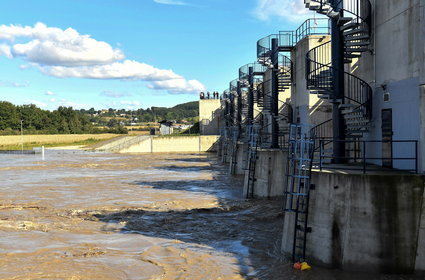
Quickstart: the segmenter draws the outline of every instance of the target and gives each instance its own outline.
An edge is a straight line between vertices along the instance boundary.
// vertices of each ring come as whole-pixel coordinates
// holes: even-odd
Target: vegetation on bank
[[[129,110],[121,109],[119,110],[110,108],[106,110],[85,109],[75,110],[71,107],[58,107],[58,109],[53,111],[44,110],[39,108],[33,104],[17,106],[9,102],[4,101],[0,101],[0,135],[19,135],[23,130],[25,134],[97,134],[102,133],[127,134],[129,129],[133,130],[148,131],[153,126],[158,126],[158,121],[166,119],[190,125],[198,121],[199,110],[197,101],[177,105],[171,108],[159,107],[152,107],[147,109]]]
[[[71,146],[83,146],[93,145],[100,142],[120,136],[117,134],[63,134],[61,135],[39,135],[9,136],[0,136],[0,150],[10,150],[31,149],[34,147],[38,147],[43,146],[48,147]]]

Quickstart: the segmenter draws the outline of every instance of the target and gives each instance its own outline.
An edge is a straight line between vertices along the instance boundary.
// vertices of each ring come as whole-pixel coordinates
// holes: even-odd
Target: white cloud
[[[11,52],[11,47],[8,45],[4,44],[0,44],[0,55],[2,55],[10,59],[13,58],[12,51]]]
[[[47,91],[46,90],[45,95],[52,96],[57,94],[51,91]]]
[[[188,5],[188,3],[182,1],[172,0],[152,0],[155,2],[160,4],[173,5]]]
[[[81,35],[75,29],[69,28],[64,30],[54,27],[48,27],[42,23],[38,23],[33,26],[5,25],[0,25],[0,54],[9,58],[22,58],[26,63],[19,67],[23,69],[34,67],[40,70],[44,74],[60,78],[116,79],[149,81],[153,83],[149,88],[158,89],[167,89],[170,93],[193,92],[195,88],[205,88],[199,81],[190,81],[168,69],[159,69],[141,62],[126,59],[121,49],[115,49],[105,42],[95,40],[88,35]],[[162,4],[184,5],[184,2],[171,0],[154,0]],[[19,43],[14,42],[19,38]]]
[[[81,35],[75,30],[71,28],[64,30],[57,28],[48,27],[42,23],[38,23],[33,27],[25,26],[25,27],[14,25],[0,25],[0,39],[8,41],[12,43],[18,38],[29,38],[30,42],[14,44],[11,47],[3,44],[0,48],[0,53],[10,57],[24,57],[27,61],[39,64],[49,65],[75,66],[105,64],[120,60],[124,58],[122,51],[118,49],[113,49],[108,43],[96,40],[87,35]],[[9,51],[4,47],[9,47]]]
[[[309,11],[304,5],[304,0],[258,0],[257,6],[254,11],[254,15],[261,20],[268,20],[272,17],[280,17],[287,20],[292,21],[299,21],[307,18]]]
[[[80,78],[103,79],[129,79],[134,80],[157,81],[180,78],[182,78],[171,70],[165,70],[159,69],[147,64],[131,60],[124,60],[126,61],[103,65],[73,67],[59,66],[40,66],[40,70],[45,74],[61,78]]]
[[[174,94],[182,94],[195,93],[206,90],[205,86],[203,84],[196,80],[190,80],[188,81],[184,79],[172,79],[174,80],[159,81],[155,81],[148,84],[148,87],[152,89],[161,90],[166,90],[171,93]]]

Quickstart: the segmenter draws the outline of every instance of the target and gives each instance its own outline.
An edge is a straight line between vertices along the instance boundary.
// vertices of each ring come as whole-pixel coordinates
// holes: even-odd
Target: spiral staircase
[[[372,110],[372,89],[365,81],[339,68],[332,63],[331,50],[331,42],[326,42],[310,50],[306,56],[306,74],[307,86],[311,94],[317,94],[319,98],[332,103],[342,114],[345,126],[345,139],[359,139],[369,130]],[[292,249],[293,261],[305,261],[306,255],[307,234],[313,231],[307,224],[308,215],[310,190],[315,188],[310,183],[313,161],[317,154],[315,139],[319,139],[321,144],[325,143],[332,148],[333,140],[332,118],[312,128],[309,137],[301,136],[297,132],[303,128],[294,126],[295,133],[290,132],[290,143],[288,151],[288,159],[287,182],[285,192],[285,212],[294,214],[294,229]],[[304,0],[306,7],[311,10],[327,16],[332,19],[333,23],[337,23],[344,39],[343,58],[345,63],[352,63],[354,59],[361,57],[370,43],[370,15],[371,7],[368,0]],[[344,80],[344,93],[337,92],[336,82],[338,78],[342,79],[342,75]],[[334,157],[331,149],[323,149],[320,145],[320,152],[330,151],[330,158]],[[350,152],[353,145],[347,145]]]
[[[367,82],[347,72],[332,65],[331,51],[331,42],[327,42],[310,50],[306,56],[306,71],[307,87],[312,94],[317,94],[319,98],[326,100],[332,103],[337,104],[343,116],[345,125],[345,139],[360,139],[364,134],[368,132],[371,126],[372,108],[372,89]],[[305,0],[305,6],[311,10],[321,14],[326,15],[337,22],[343,36],[344,42],[344,63],[352,63],[354,59],[361,57],[364,52],[369,51],[370,39],[371,5],[369,0],[341,0],[337,1],[323,0]],[[314,127],[311,132],[318,139],[328,139],[331,145],[332,129],[324,129],[325,125],[329,127],[329,120]],[[342,73],[343,71],[344,81],[344,98],[336,98],[336,93],[334,87],[334,76]]]

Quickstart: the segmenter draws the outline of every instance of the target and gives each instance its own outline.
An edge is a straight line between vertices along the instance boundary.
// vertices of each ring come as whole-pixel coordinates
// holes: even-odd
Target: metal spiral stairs
[[[307,86],[312,94],[317,94],[319,98],[326,100],[332,103],[337,103],[342,112],[345,122],[347,139],[360,138],[369,131],[372,112],[372,89],[367,82],[347,72],[342,69],[338,69],[332,65],[330,53],[331,46],[331,42],[327,42],[309,51],[306,56],[306,70]],[[336,5],[332,5],[330,0],[305,0],[305,6],[311,10],[327,16],[337,21],[340,29],[343,33],[344,43],[344,63],[351,63],[353,59],[361,57],[363,53],[369,50],[370,40],[371,4],[368,0],[339,0]],[[333,77],[343,71],[345,88],[343,100],[334,98],[335,94],[333,83]],[[313,128],[312,132],[318,138],[332,138],[331,130],[323,129],[323,126],[328,125],[329,120]],[[343,7],[339,8],[342,3]]]
[[[239,68],[239,80],[240,88],[244,91],[251,89],[253,90],[252,95],[253,93],[253,100],[255,103],[258,95],[255,92],[256,86],[263,81],[263,75],[268,68],[256,62],[244,65]],[[248,93],[242,95],[242,110],[241,112],[243,116],[245,116],[243,124],[246,124],[248,114],[249,106]]]

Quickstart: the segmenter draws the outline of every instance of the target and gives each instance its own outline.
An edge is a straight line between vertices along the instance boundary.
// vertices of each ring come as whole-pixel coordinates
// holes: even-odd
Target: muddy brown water
[[[248,201],[242,198],[241,179],[227,176],[227,168],[219,163],[213,154],[200,154],[119,155],[78,151],[51,151],[46,152],[45,161],[38,155],[0,155],[0,279],[342,279],[411,279],[407,276],[392,276],[349,273],[315,267],[309,272],[295,271],[279,250],[282,227],[281,201],[275,200]]]

